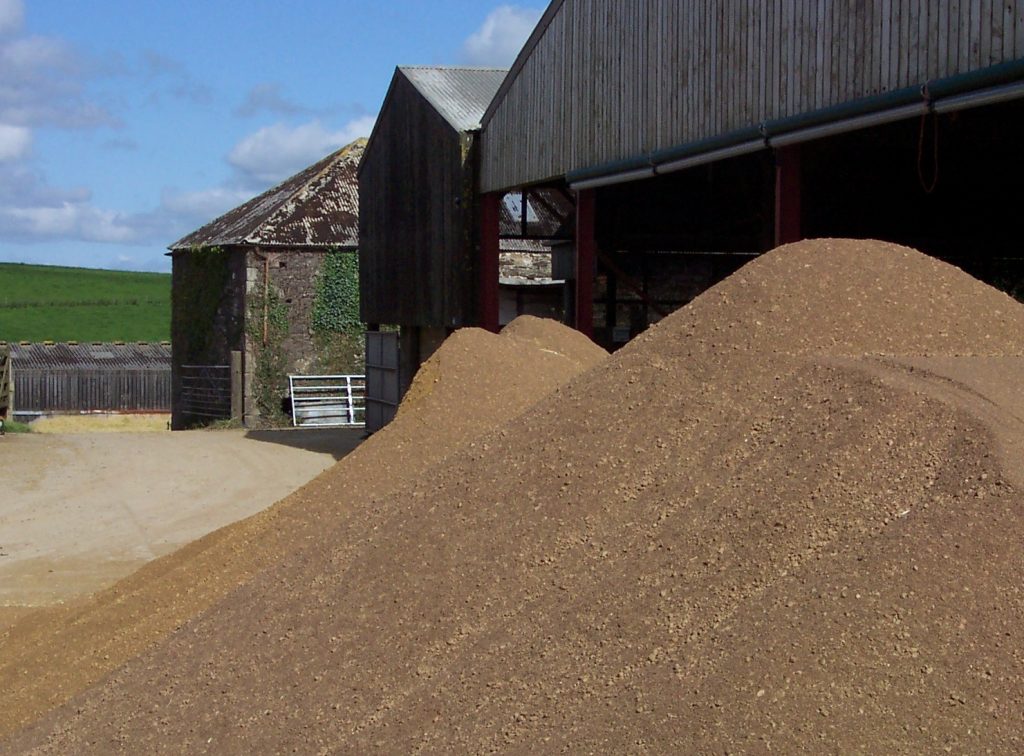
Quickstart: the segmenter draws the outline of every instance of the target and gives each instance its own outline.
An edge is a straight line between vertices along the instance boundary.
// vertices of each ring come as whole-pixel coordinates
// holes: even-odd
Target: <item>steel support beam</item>
[[[576,293],[575,300],[576,312],[575,323],[576,329],[589,337],[593,338],[593,302],[594,280],[596,268],[595,209],[595,189],[584,189],[577,192],[576,217],[576,272],[575,285]]]
[[[801,169],[800,146],[796,144],[776,149],[775,214],[775,246],[802,240],[801,207]]]

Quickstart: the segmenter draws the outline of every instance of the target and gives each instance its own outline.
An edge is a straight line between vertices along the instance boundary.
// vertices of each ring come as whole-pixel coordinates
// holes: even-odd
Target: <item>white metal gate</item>
[[[289,375],[289,381],[293,427],[363,427],[365,418],[366,381],[364,375],[335,375],[309,376]]]

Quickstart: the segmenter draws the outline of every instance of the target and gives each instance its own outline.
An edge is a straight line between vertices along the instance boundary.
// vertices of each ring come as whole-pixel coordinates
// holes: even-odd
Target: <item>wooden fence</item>
[[[7,346],[0,346],[0,419],[7,417],[12,407],[13,381],[9,349]]]
[[[171,404],[171,375],[169,369],[122,368],[116,369],[99,369],[75,367],[61,368],[19,368],[14,371],[14,382],[18,413],[67,413],[100,411],[115,412],[169,412]]]

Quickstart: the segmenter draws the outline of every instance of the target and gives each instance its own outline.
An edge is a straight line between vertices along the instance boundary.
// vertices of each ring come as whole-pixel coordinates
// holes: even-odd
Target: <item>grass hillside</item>
[[[0,341],[27,341],[160,341],[170,339],[170,308],[171,278],[169,274],[132,272],[5,263],[0,263]]]

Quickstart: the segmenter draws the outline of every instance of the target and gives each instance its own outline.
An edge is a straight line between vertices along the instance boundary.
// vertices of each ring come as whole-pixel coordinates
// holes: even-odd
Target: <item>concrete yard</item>
[[[0,621],[20,613],[16,608],[44,606],[65,602],[101,589],[149,561],[225,525],[262,510],[322,472],[360,443],[361,429],[299,431],[64,434],[9,434],[0,440],[0,463],[4,481],[0,504]]]

